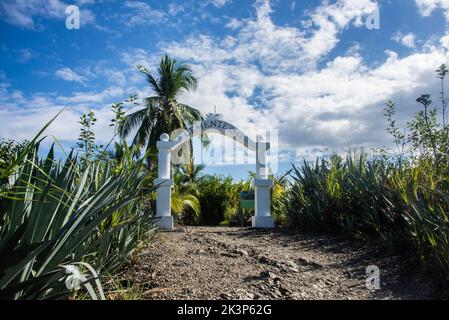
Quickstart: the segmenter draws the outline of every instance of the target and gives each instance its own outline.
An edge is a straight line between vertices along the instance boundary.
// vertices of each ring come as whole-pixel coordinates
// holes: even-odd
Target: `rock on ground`
[[[124,273],[127,280],[141,288],[140,298],[147,299],[242,299],[246,300],[263,299],[416,299],[449,298],[449,293],[446,280],[421,266],[414,257],[390,253],[381,248],[357,246],[337,237],[297,234],[284,230],[256,230],[247,228],[223,227],[179,227],[174,232],[158,232],[153,241],[139,253],[139,255]],[[369,290],[366,286],[366,268],[372,264],[380,268],[380,290]]]

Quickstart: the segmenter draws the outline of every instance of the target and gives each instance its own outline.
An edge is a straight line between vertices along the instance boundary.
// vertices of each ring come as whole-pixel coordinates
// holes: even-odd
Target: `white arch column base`
[[[273,184],[273,181],[269,179],[254,179],[255,195],[255,216],[252,217],[252,228],[275,228],[273,216],[271,216],[270,199],[270,190]]]
[[[173,179],[157,179],[153,182],[158,186],[156,196],[156,210],[155,225],[160,228],[166,230],[174,230],[173,221],[173,217],[171,214],[171,189],[174,184]]]
[[[156,217],[155,225],[160,229],[170,231],[174,230],[174,223],[173,216],[165,216],[161,217]]]
[[[264,217],[252,216],[251,219],[252,226],[253,228],[266,229],[270,229],[275,228],[274,220],[273,217]]]

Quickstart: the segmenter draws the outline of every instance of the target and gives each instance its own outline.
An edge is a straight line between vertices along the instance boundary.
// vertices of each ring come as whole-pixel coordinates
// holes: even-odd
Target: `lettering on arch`
[[[210,132],[219,133],[232,139],[241,144],[245,147],[252,151],[256,151],[256,143],[249,137],[236,127],[228,122],[218,119],[208,119],[196,123],[179,134],[172,140],[176,143],[173,149],[179,148],[183,144],[194,137],[206,133]]]

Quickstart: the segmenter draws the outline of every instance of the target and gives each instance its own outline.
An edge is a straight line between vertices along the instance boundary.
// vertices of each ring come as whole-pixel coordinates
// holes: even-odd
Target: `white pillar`
[[[266,160],[267,143],[265,143],[263,137],[258,135],[257,139],[256,148],[256,178],[259,179],[267,179]]]
[[[156,224],[159,228],[167,230],[173,230],[173,218],[171,214],[171,189],[173,185],[173,180],[170,173],[171,161],[170,157],[172,148],[174,143],[169,141],[169,134],[163,133],[160,137],[160,141],[157,142],[158,156],[158,178],[154,180],[154,185],[157,186],[156,205]]]
[[[254,180],[255,194],[255,215],[252,219],[252,227],[259,228],[274,228],[274,220],[271,215],[270,200],[270,190],[273,184],[272,180],[268,179],[266,159],[266,152],[269,147],[269,144],[265,142],[261,136],[258,136],[256,146],[256,179]]]

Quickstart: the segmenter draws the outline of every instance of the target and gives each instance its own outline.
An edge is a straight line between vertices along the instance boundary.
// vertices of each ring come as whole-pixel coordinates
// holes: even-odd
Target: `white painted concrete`
[[[273,184],[272,180],[268,179],[266,159],[266,153],[269,148],[269,144],[264,141],[263,137],[259,136],[257,137],[256,152],[256,179],[254,180],[255,196],[255,215],[252,219],[252,227],[257,228],[274,228],[274,220],[271,215],[270,194],[270,190]]]
[[[265,179],[267,178],[266,157],[266,153],[269,146],[268,144],[264,142],[264,140],[262,136],[258,136],[257,138],[256,149],[256,177],[259,179]]]
[[[160,229],[167,230],[172,230],[174,229],[173,216],[166,216],[162,217],[156,217],[155,223]]]
[[[155,186],[157,186],[156,205],[156,216],[161,217],[171,217],[171,205],[170,207],[171,199],[171,189],[174,184],[172,179],[156,179],[154,182]]]
[[[251,219],[253,229],[254,228],[267,229],[274,228],[275,226],[273,217],[269,216],[267,217],[253,216]]]
[[[254,179],[255,197],[255,215],[252,219],[252,227],[259,228],[274,228],[274,220],[271,215],[270,196],[270,190],[273,184],[273,181],[269,179]]]
[[[179,136],[175,141],[170,141],[169,135],[165,133],[160,136],[160,141],[157,142],[158,154],[158,177],[154,182],[157,187],[156,212],[156,224],[160,229],[173,230],[173,218],[171,215],[171,190],[173,183],[170,170],[171,166],[171,151],[190,138],[194,135],[194,130],[187,130],[185,134]],[[270,148],[270,144],[264,141],[262,137],[258,135],[256,143],[247,144],[248,148],[252,149],[255,144],[256,151],[256,179],[254,180],[255,196],[255,215],[252,219],[252,227],[259,228],[274,228],[274,221],[271,215],[270,198],[270,190],[273,184],[272,180],[268,179],[266,157],[266,151]],[[208,131],[216,127],[224,130],[218,130],[219,133],[224,134],[226,128],[223,126],[228,123],[221,121],[210,121],[206,125]],[[251,141],[248,136],[243,136],[241,141]],[[233,126],[229,124],[232,129],[237,129]]]
[[[171,180],[170,165],[171,149],[174,143],[169,141],[169,135],[164,133],[160,136],[160,141],[157,142],[158,154],[158,178],[154,181],[154,185],[157,186],[156,203],[156,219],[155,223],[159,228],[167,230],[173,230],[173,218],[171,214],[171,189],[174,184],[172,178]]]

